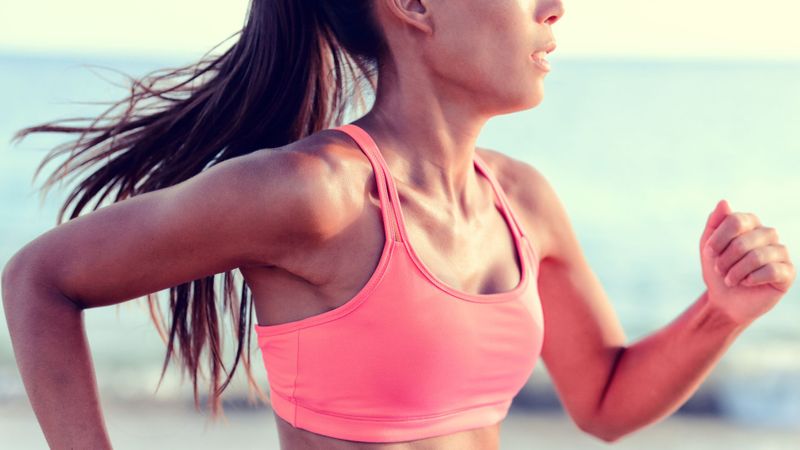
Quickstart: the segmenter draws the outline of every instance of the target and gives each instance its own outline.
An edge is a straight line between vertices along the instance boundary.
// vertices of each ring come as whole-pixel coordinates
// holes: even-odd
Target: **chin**
[[[539,80],[532,82],[526,79],[526,82],[517,85],[521,87],[513,91],[505,90],[494,90],[491,94],[487,92],[485,95],[487,99],[493,100],[491,105],[483,105],[487,110],[491,110],[493,115],[502,115],[531,109],[536,107],[541,104],[544,98],[544,84]]]
[[[541,104],[544,98],[544,94],[542,90],[537,88],[538,89],[529,89],[514,97],[512,101],[507,104],[506,113],[510,113],[532,109]]]
[[[542,103],[544,99],[544,94],[542,90],[537,90],[531,93],[526,97],[526,101],[524,109],[530,109],[535,107]]]

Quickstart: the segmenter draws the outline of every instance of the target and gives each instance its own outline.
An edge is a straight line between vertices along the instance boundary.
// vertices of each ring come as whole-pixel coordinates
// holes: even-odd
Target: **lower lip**
[[[549,72],[551,68],[549,62],[545,60],[540,60],[531,55],[530,58],[539,69],[545,72]]]

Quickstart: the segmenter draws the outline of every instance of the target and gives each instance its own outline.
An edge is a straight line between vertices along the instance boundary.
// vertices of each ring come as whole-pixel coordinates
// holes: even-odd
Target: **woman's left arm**
[[[701,265],[707,290],[681,315],[663,328],[625,348],[609,378],[608,386],[598,401],[597,427],[610,441],[675,411],[692,395],[736,337],[751,323],[774,307],[788,290],[796,275],[786,247],[780,244],[776,229],[763,226],[757,216],[751,213],[732,212],[725,200],[719,202],[709,217],[700,241]]]
[[[563,405],[580,429],[609,443],[673,413],[692,396],[733,341],[750,323],[773,307],[786,292],[794,279],[795,271],[785,247],[779,244],[775,229],[762,227],[756,215],[731,212],[727,202],[720,202],[710,216],[700,241],[702,273],[708,289],[678,317],[664,327],[632,344],[627,344],[623,330],[598,278],[591,269],[581,249],[565,209],[547,180],[532,166],[519,162],[512,178],[514,195],[532,222],[538,220],[543,248],[540,260],[538,283],[545,320],[545,338],[541,355]],[[726,286],[726,275],[732,284]]]

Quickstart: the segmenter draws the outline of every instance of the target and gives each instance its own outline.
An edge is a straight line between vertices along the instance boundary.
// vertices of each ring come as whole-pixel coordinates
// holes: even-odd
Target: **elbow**
[[[578,424],[578,427],[585,433],[608,443],[614,443],[621,439],[626,433],[626,432],[614,426],[599,420],[593,420]]]
[[[0,293],[7,326],[11,335],[19,333],[28,333],[37,328],[42,321],[51,322],[55,320],[63,320],[69,312],[80,313],[82,309],[79,304],[67,298],[46,273],[44,260],[38,257],[35,252],[22,251],[15,254],[5,265],[0,276]]]
[[[603,441],[607,443],[614,443],[621,439],[624,435],[622,434],[597,433],[593,435]]]
[[[6,313],[9,313],[8,305],[19,297],[29,296],[27,287],[32,283],[39,288],[46,288],[48,292],[57,291],[51,281],[45,277],[46,272],[42,270],[43,262],[37,256],[35,252],[22,250],[13,255],[6,263],[0,276],[0,296],[4,305],[6,306]],[[17,306],[13,311],[19,310]]]
[[[614,407],[609,412],[608,407],[604,407],[607,403],[606,399],[608,395],[609,389],[621,359],[628,347],[622,346],[614,353],[610,371],[606,382],[598,401],[594,405],[594,409],[586,412],[582,415],[585,419],[581,421],[580,429],[586,433],[608,443],[615,443],[632,430],[625,427],[624,421],[620,420],[618,415],[613,414]]]

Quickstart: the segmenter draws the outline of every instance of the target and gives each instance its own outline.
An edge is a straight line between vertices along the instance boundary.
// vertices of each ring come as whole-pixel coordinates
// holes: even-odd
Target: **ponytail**
[[[326,128],[341,124],[353,99],[361,110],[365,105],[359,82],[365,79],[374,93],[378,68],[387,48],[372,13],[372,0],[251,0],[244,25],[235,44],[218,56],[209,56],[222,42],[207,52],[199,62],[181,67],[154,71],[137,80],[129,76],[131,95],[115,103],[86,126],[66,126],[59,123],[84,119],[63,119],[18,130],[11,142],[18,141],[32,133],[78,133],[78,138],[52,148],[34,172],[34,180],[48,162],[64,154],[68,157],[47,178],[40,189],[44,197],[52,186],[69,175],[93,169],[89,175],[79,181],[59,210],[56,224],[61,224],[71,204],[69,219],[77,218],[93,200],[95,211],[110,199],[114,202],[179,183],[220,162],[261,149],[280,147]],[[248,287],[242,282],[239,300],[235,295],[234,275],[232,271],[221,273],[220,288],[215,287],[216,276],[205,277],[169,288],[169,337],[156,293],[146,295],[151,318],[167,347],[159,387],[174,353],[179,354],[182,369],[192,378],[195,408],[199,408],[198,379],[203,351],[208,352],[209,388],[212,418],[223,413],[220,396],[231,381],[240,360],[244,364],[249,388],[255,390],[263,402],[270,403],[252,377],[250,351],[253,309]],[[229,312],[237,340],[236,355],[230,372],[222,362],[219,317],[225,316]],[[118,115],[111,115],[118,108],[124,108]],[[220,384],[222,371],[228,376]],[[217,291],[221,292],[221,305],[217,298]]]

